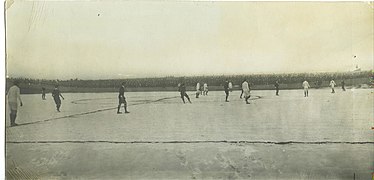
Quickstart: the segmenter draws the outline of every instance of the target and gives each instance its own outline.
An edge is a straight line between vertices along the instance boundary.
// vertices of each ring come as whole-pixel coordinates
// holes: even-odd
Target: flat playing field
[[[231,92],[230,102],[224,102],[224,92],[209,92],[209,96],[194,97],[194,92],[189,93],[193,104],[183,104],[178,92],[126,93],[130,114],[115,114],[118,101],[116,93],[87,93],[65,94],[60,113],[56,112],[54,102],[49,93],[46,100],[42,100],[40,95],[22,95],[24,106],[19,108],[17,122],[21,126],[9,127],[9,117],[6,117],[6,176],[10,179],[159,179],[370,179],[374,170],[374,130],[370,129],[374,126],[374,95],[372,89],[349,89],[344,92],[337,88],[335,94],[331,94],[329,89],[311,89],[308,98],[303,97],[303,90],[280,90],[280,96],[275,96],[275,91],[252,91],[251,104],[247,105],[239,97],[240,91]]]

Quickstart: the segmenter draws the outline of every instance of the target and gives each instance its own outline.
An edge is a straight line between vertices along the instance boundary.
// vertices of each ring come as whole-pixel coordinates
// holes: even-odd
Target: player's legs
[[[125,114],[126,113],[130,113],[127,109],[127,102],[125,98],[123,103],[124,105]]]
[[[10,115],[10,120],[11,126],[14,126],[19,125],[15,123],[16,118],[17,114],[17,110],[11,110]]]
[[[118,114],[122,113],[120,111],[121,104],[120,102],[117,108],[117,114]]]
[[[243,91],[244,93],[243,89],[241,90],[240,99],[242,99]]]
[[[59,113],[60,112],[61,102],[62,101],[58,98],[54,98],[54,100],[56,105],[56,109]]]
[[[60,112],[61,102],[60,98],[57,105],[57,109],[59,113]]]
[[[57,103],[59,104],[56,104],[57,111],[60,112],[61,103]]]
[[[121,105],[124,104],[125,113],[128,113],[127,108],[127,103],[125,99],[126,98],[120,97],[119,98],[119,103],[117,109],[117,114],[121,114],[120,109]]]
[[[249,104],[250,104],[248,101],[248,100],[250,97],[251,96],[247,96],[245,99],[246,103]]]
[[[225,90],[226,97],[225,100],[226,102],[230,102],[228,100],[229,95],[229,91],[227,90]]]
[[[250,104],[248,101],[248,100],[250,97],[250,96],[249,92],[246,92],[245,95],[245,100],[246,104]]]
[[[276,96],[279,96],[279,90],[280,89],[276,88]]]
[[[182,98],[183,103],[185,103],[184,94],[184,92],[181,92],[180,94],[181,96],[181,100]]]
[[[191,102],[189,96],[188,97],[187,93],[184,93],[184,95],[188,100],[190,104]]]

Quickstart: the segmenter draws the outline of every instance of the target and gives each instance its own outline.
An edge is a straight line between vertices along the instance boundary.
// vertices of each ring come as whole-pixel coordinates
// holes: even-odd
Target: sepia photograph
[[[4,150],[4,178],[10,180],[39,179],[43,180],[60,179],[114,180],[131,179],[258,179],[305,180],[313,179],[374,180],[374,2],[298,1],[294,2],[226,1],[146,1],[98,0],[92,1],[70,0],[4,0],[4,84],[3,114]]]

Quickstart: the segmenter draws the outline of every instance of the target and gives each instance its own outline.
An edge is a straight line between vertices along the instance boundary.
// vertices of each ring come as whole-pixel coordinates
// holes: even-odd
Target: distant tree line
[[[302,83],[305,79],[311,83],[318,84],[318,82],[327,81],[333,79],[337,80],[361,78],[373,78],[373,74],[372,71],[362,71],[360,72],[347,72],[325,73],[301,73],[267,74],[239,75],[203,76],[177,77],[169,76],[167,77],[151,78],[116,79],[96,80],[82,80],[78,79],[62,80],[31,79],[29,78],[7,78],[7,86],[11,85],[11,82],[15,80],[19,81],[21,87],[33,86],[46,87],[52,87],[57,84],[62,87],[98,88],[117,88],[123,82],[125,82],[126,86],[131,88],[140,87],[176,87],[178,83],[183,82],[190,86],[194,86],[197,82],[206,83],[210,86],[221,86],[226,79],[230,81],[235,85],[240,85],[245,78],[252,84],[257,85],[269,85],[274,84],[274,82],[278,80],[280,84]]]

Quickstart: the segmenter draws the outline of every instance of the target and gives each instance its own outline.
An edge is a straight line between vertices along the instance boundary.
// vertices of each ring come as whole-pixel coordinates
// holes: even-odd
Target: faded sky
[[[118,1],[68,2],[16,1],[6,10],[7,70],[8,76],[53,79],[68,79],[72,78],[89,79],[96,79],[167,76],[241,74],[262,73],[297,72],[342,71],[352,70],[356,61],[363,70],[373,69],[373,38],[373,4],[361,2],[260,2],[152,2]]]

